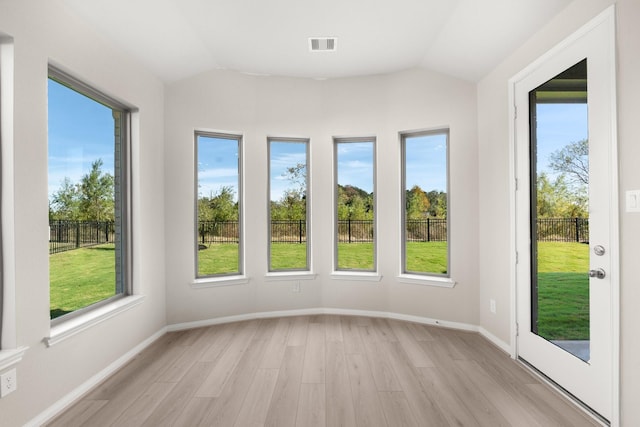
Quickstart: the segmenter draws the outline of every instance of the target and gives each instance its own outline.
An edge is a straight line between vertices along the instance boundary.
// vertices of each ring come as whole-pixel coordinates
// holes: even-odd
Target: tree
[[[579,186],[588,186],[589,180],[589,148],[587,138],[579,141],[573,142],[567,145],[561,149],[557,150],[550,155],[550,166],[552,170],[562,174],[566,174],[569,178],[571,183]]]
[[[541,173],[537,178],[536,204],[537,216],[543,218],[567,218],[584,217],[588,216],[587,207],[587,198],[585,192],[580,192],[570,188],[567,183],[564,175],[558,176],[555,180],[551,180],[546,173]]]
[[[96,221],[114,221],[114,179],[111,174],[102,172],[103,161],[99,159],[92,163],[91,171],[82,177],[79,187],[80,192],[79,203],[80,219]]]
[[[429,211],[430,203],[426,193],[417,185],[415,185],[409,190],[407,190],[406,197],[406,213],[407,219],[421,219],[427,216]]]
[[[234,200],[235,192],[232,186],[222,186],[217,193],[213,193],[208,197],[201,197],[198,201],[198,216],[200,221],[213,221],[217,222],[232,221],[238,220],[238,205]]]
[[[80,192],[78,186],[72,183],[68,177],[65,177],[61,184],[60,188],[53,194],[50,205],[50,215],[51,219],[62,220],[77,220],[79,216]]]

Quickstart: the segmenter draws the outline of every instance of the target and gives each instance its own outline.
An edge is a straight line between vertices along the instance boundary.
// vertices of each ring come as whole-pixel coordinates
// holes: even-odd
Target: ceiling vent
[[[309,48],[311,52],[333,52],[337,50],[337,38],[333,37],[313,37],[309,39]]]

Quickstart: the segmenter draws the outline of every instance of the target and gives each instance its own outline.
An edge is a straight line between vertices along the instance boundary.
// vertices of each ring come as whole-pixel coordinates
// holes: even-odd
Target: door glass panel
[[[589,165],[587,91],[587,60],[585,59],[535,89],[529,93],[530,111],[530,132],[531,210],[532,332],[562,348],[586,362],[590,359],[589,257],[589,230],[588,199]]]

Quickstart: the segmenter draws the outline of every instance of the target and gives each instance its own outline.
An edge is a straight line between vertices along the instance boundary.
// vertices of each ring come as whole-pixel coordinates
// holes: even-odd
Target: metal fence
[[[538,218],[536,228],[538,241],[569,242],[587,243],[589,239],[589,224],[587,218]],[[448,225],[446,218],[426,218],[426,219],[406,221],[407,241],[416,242],[447,241],[448,237],[447,229]],[[220,243],[237,243],[239,239],[238,222],[234,221],[216,222],[212,221],[200,221],[199,226],[199,243],[203,244]],[[272,220],[271,225],[271,243],[305,243],[307,238],[306,220]],[[338,241],[342,243],[354,243],[373,242],[374,234],[374,224],[372,220],[338,220],[337,224],[338,232]]]
[[[407,241],[416,242],[447,241],[447,218],[428,218],[421,220],[406,220],[406,237]]]
[[[536,226],[537,241],[542,242],[570,242],[589,243],[589,222],[588,218],[538,218]]]
[[[49,253],[52,254],[66,251],[83,247],[95,246],[96,245],[115,242],[115,227],[114,222],[90,221],[49,220]]]

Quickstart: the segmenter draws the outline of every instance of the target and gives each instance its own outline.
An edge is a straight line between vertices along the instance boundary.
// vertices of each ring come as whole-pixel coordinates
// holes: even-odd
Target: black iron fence
[[[115,227],[114,222],[57,220],[49,220],[49,254],[56,253],[78,248],[115,242]],[[589,243],[589,222],[587,218],[538,218],[536,226],[537,240],[548,242],[570,242]],[[447,241],[447,220],[442,218],[427,218],[425,220],[406,220],[407,240],[414,242]],[[199,243],[206,245],[214,243],[239,243],[239,229],[237,221],[200,221],[198,225]],[[306,220],[273,220],[271,224],[271,242],[276,243],[307,243]],[[355,243],[372,242],[374,237],[374,225],[372,220],[339,220],[337,224],[338,228],[338,241],[342,243]]]
[[[96,245],[115,242],[115,229],[114,222],[94,221],[49,220],[49,253],[52,254],[66,251],[83,247],[95,246]]]
[[[588,218],[538,218],[536,226],[537,240],[544,242],[570,242],[589,243],[589,222]]]
[[[589,226],[587,218],[538,218],[536,229],[538,241],[571,242],[578,242],[585,243],[589,241]],[[427,218],[418,220],[406,220],[407,240],[414,242],[447,241],[448,237],[447,229],[448,225],[447,218]],[[238,226],[237,221],[216,222],[212,221],[200,221],[199,226],[199,243],[207,245],[213,243],[237,243],[239,239]],[[305,243],[307,237],[306,220],[272,220],[271,225],[271,243]],[[337,224],[338,232],[338,241],[342,243],[353,243],[372,242],[374,237],[374,225],[372,220],[339,220]]]

